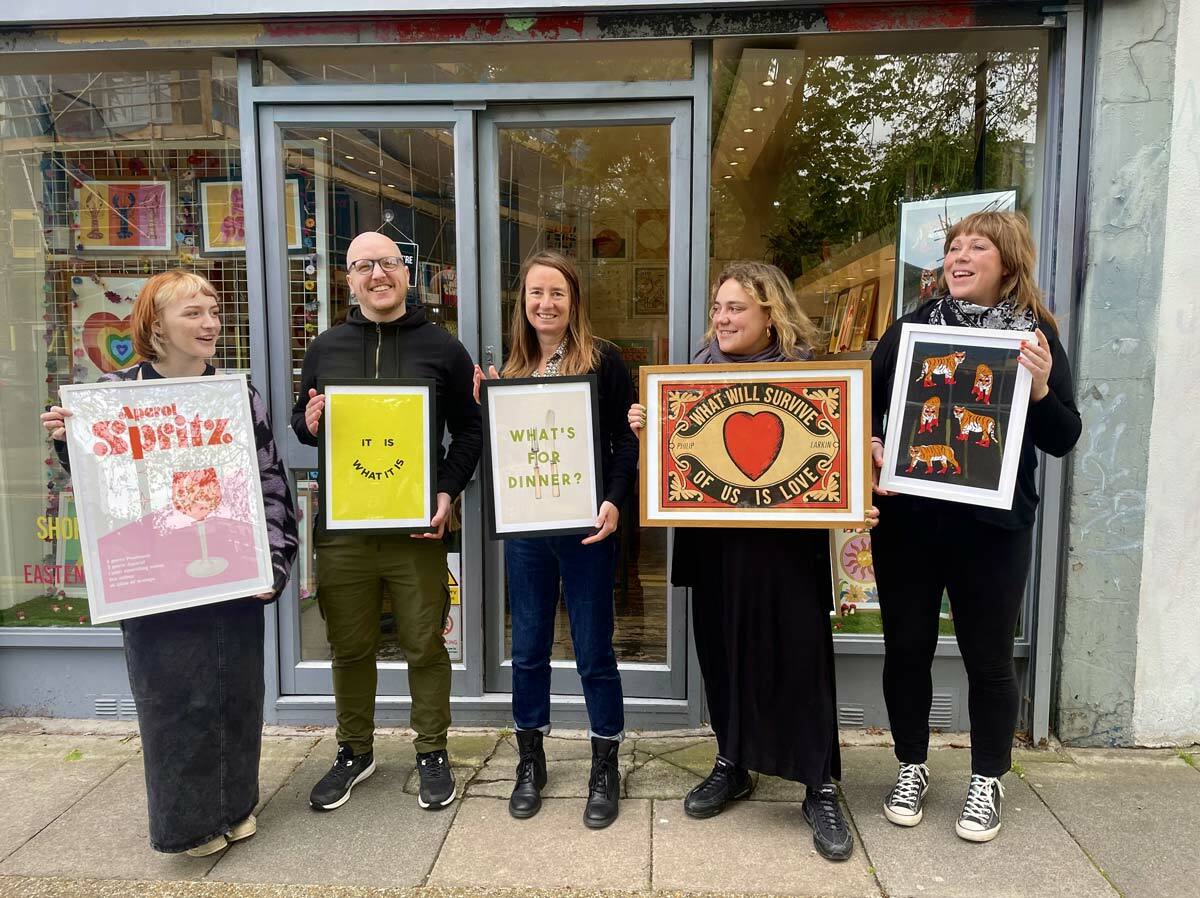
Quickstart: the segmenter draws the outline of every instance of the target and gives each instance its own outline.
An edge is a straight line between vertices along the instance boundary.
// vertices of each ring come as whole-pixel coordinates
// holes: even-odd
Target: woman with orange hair
[[[273,589],[258,596],[125,620],[121,623],[128,673],[138,715],[147,790],[150,843],[158,851],[205,857],[255,833],[264,692],[264,602],[273,601],[285,587],[298,547],[296,519],[283,465],[278,457],[265,405],[253,387],[249,389],[274,577]],[[210,375],[221,327],[217,292],[204,277],[182,270],[171,270],[151,277],[139,293],[132,314],[134,348],[146,361],[102,376],[101,381],[127,381]],[[65,439],[65,410],[54,405],[40,417],[65,468],[70,468]]]
[[[1018,361],[1033,376],[1012,509],[1000,510],[905,495],[880,494],[881,522],[871,536],[885,642],[883,689],[899,764],[897,781],[884,800],[885,815],[894,825],[914,826],[921,822],[930,775],[927,765],[932,685],[930,672],[937,644],[942,594],[947,591],[953,610],[956,637],[968,676],[972,772],[956,833],[966,841],[985,842],[995,837],[1001,826],[1002,775],[1010,769],[1012,740],[1018,717],[1019,699],[1013,661],[1013,641],[1030,568],[1036,505],[1036,449],[1061,457],[1073,448],[1081,431],[1068,359],[1035,281],[1035,251],[1027,220],[1020,213],[980,212],[963,218],[949,229],[945,241],[941,292],[893,324],[879,342],[872,356],[873,459],[876,475],[883,462],[884,412],[888,407],[904,322],[1023,331],[1029,334]]]

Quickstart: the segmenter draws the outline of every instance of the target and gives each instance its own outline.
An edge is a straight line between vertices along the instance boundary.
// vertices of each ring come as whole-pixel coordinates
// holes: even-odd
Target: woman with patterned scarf
[[[957,640],[968,676],[973,771],[955,832],[966,841],[985,842],[995,837],[1001,824],[1002,775],[1010,769],[1012,740],[1018,717],[1019,698],[1013,662],[1013,642],[1030,567],[1037,496],[1035,478],[1037,448],[1060,458],[1074,447],[1081,430],[1069,363],[1034,277],[1035,251],[1027,220],[1019,213],[986,212],[971,214],[950,227],[945,240],[941,292],[888,328],[872,355],[873,460],[876,473],[883,463],[884,411],[888,409],[903,323],[914,323],[1024,331],[1029,334],[1018,361],[1033,377],[1012,509],[1000,510],[877,491],[882,523],[872,535],[873,557],[881,607],[885,646],[883,688],[899,766],[897,781],[883,802],[887,819],[902,827],[920,823],[929,781],[927,762],[932,694],[931,666],[937,644],[939,613],[944,589],[951,599]],[[990,379],[984,386],[990,401]]]

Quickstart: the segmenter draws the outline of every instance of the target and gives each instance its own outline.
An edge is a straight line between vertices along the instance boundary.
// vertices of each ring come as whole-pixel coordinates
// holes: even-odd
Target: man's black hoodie
[[[473,363],[465,347],[444,329],[427,321],[423,307],[409,307],[404,317],[385,323],[370,322],[355,305],[344,323],[320,333],[309,346],[303,362],[299,397],[292,411],[292,427],[302,443],[315,446],[318,440],[305,427],[304,414],[310,388],[320,389],[320,384],[331,378],[427,378],[436,381],[437,492],[445,492],[453,498],[463,491],[478,462],[482,446],[481,410],[473,397]],[[442,435],[447,426],[452,437],[448,451],[443,449]]]

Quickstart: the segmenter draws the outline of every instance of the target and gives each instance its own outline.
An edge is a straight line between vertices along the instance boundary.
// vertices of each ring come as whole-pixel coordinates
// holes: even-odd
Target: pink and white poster
[[[62,386],[62,405],[73,413],[67,420],[67,439],[92,622],[97,624],[260,594],[271,590],[273,578],[247,383],[242,374]]]

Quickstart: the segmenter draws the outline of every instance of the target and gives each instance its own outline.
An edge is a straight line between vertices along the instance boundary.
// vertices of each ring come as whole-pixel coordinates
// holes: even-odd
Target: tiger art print
[[[938,396],[934,396],[925,401],[922,407],[919,424],[918,433],[931,433],[939,423],[941,400]]]
[[[969,410],[962,406],[955,405],[953,409],[953,414],[959,425],[960,431],[956,439],[960,441],[966,441],[972,432],[980,434],[980,438],[974,445],[985,447],[990,446],[993,439],[999,439],[995,418],[978,414]]]
[[[994,379],[992,369],[985,364],[979,364],[976,369],[975,378],[971,393],[977,401],[990,405],[990,401]]]
[[[918,463],[924,463],[926,467],[925,474],[931,473],[946,474],[952,466],[954,475],[961,474],[961,469],[958,463],[953,449],[949,445],[909,446],[910,463],[906,471],[911,473]],[[942,466],[935,473],[934,468],[935,461]]]
[[[917,380],[923,379],[923,387],[933,387],[934,383],[932,378],[936,375],[944,375],[944,384],[949,385],[955,384],[955,371],[965,360],[967,354],[963,351],[956,351],[946,355],[926,358],[922,364],[921,374]]]

